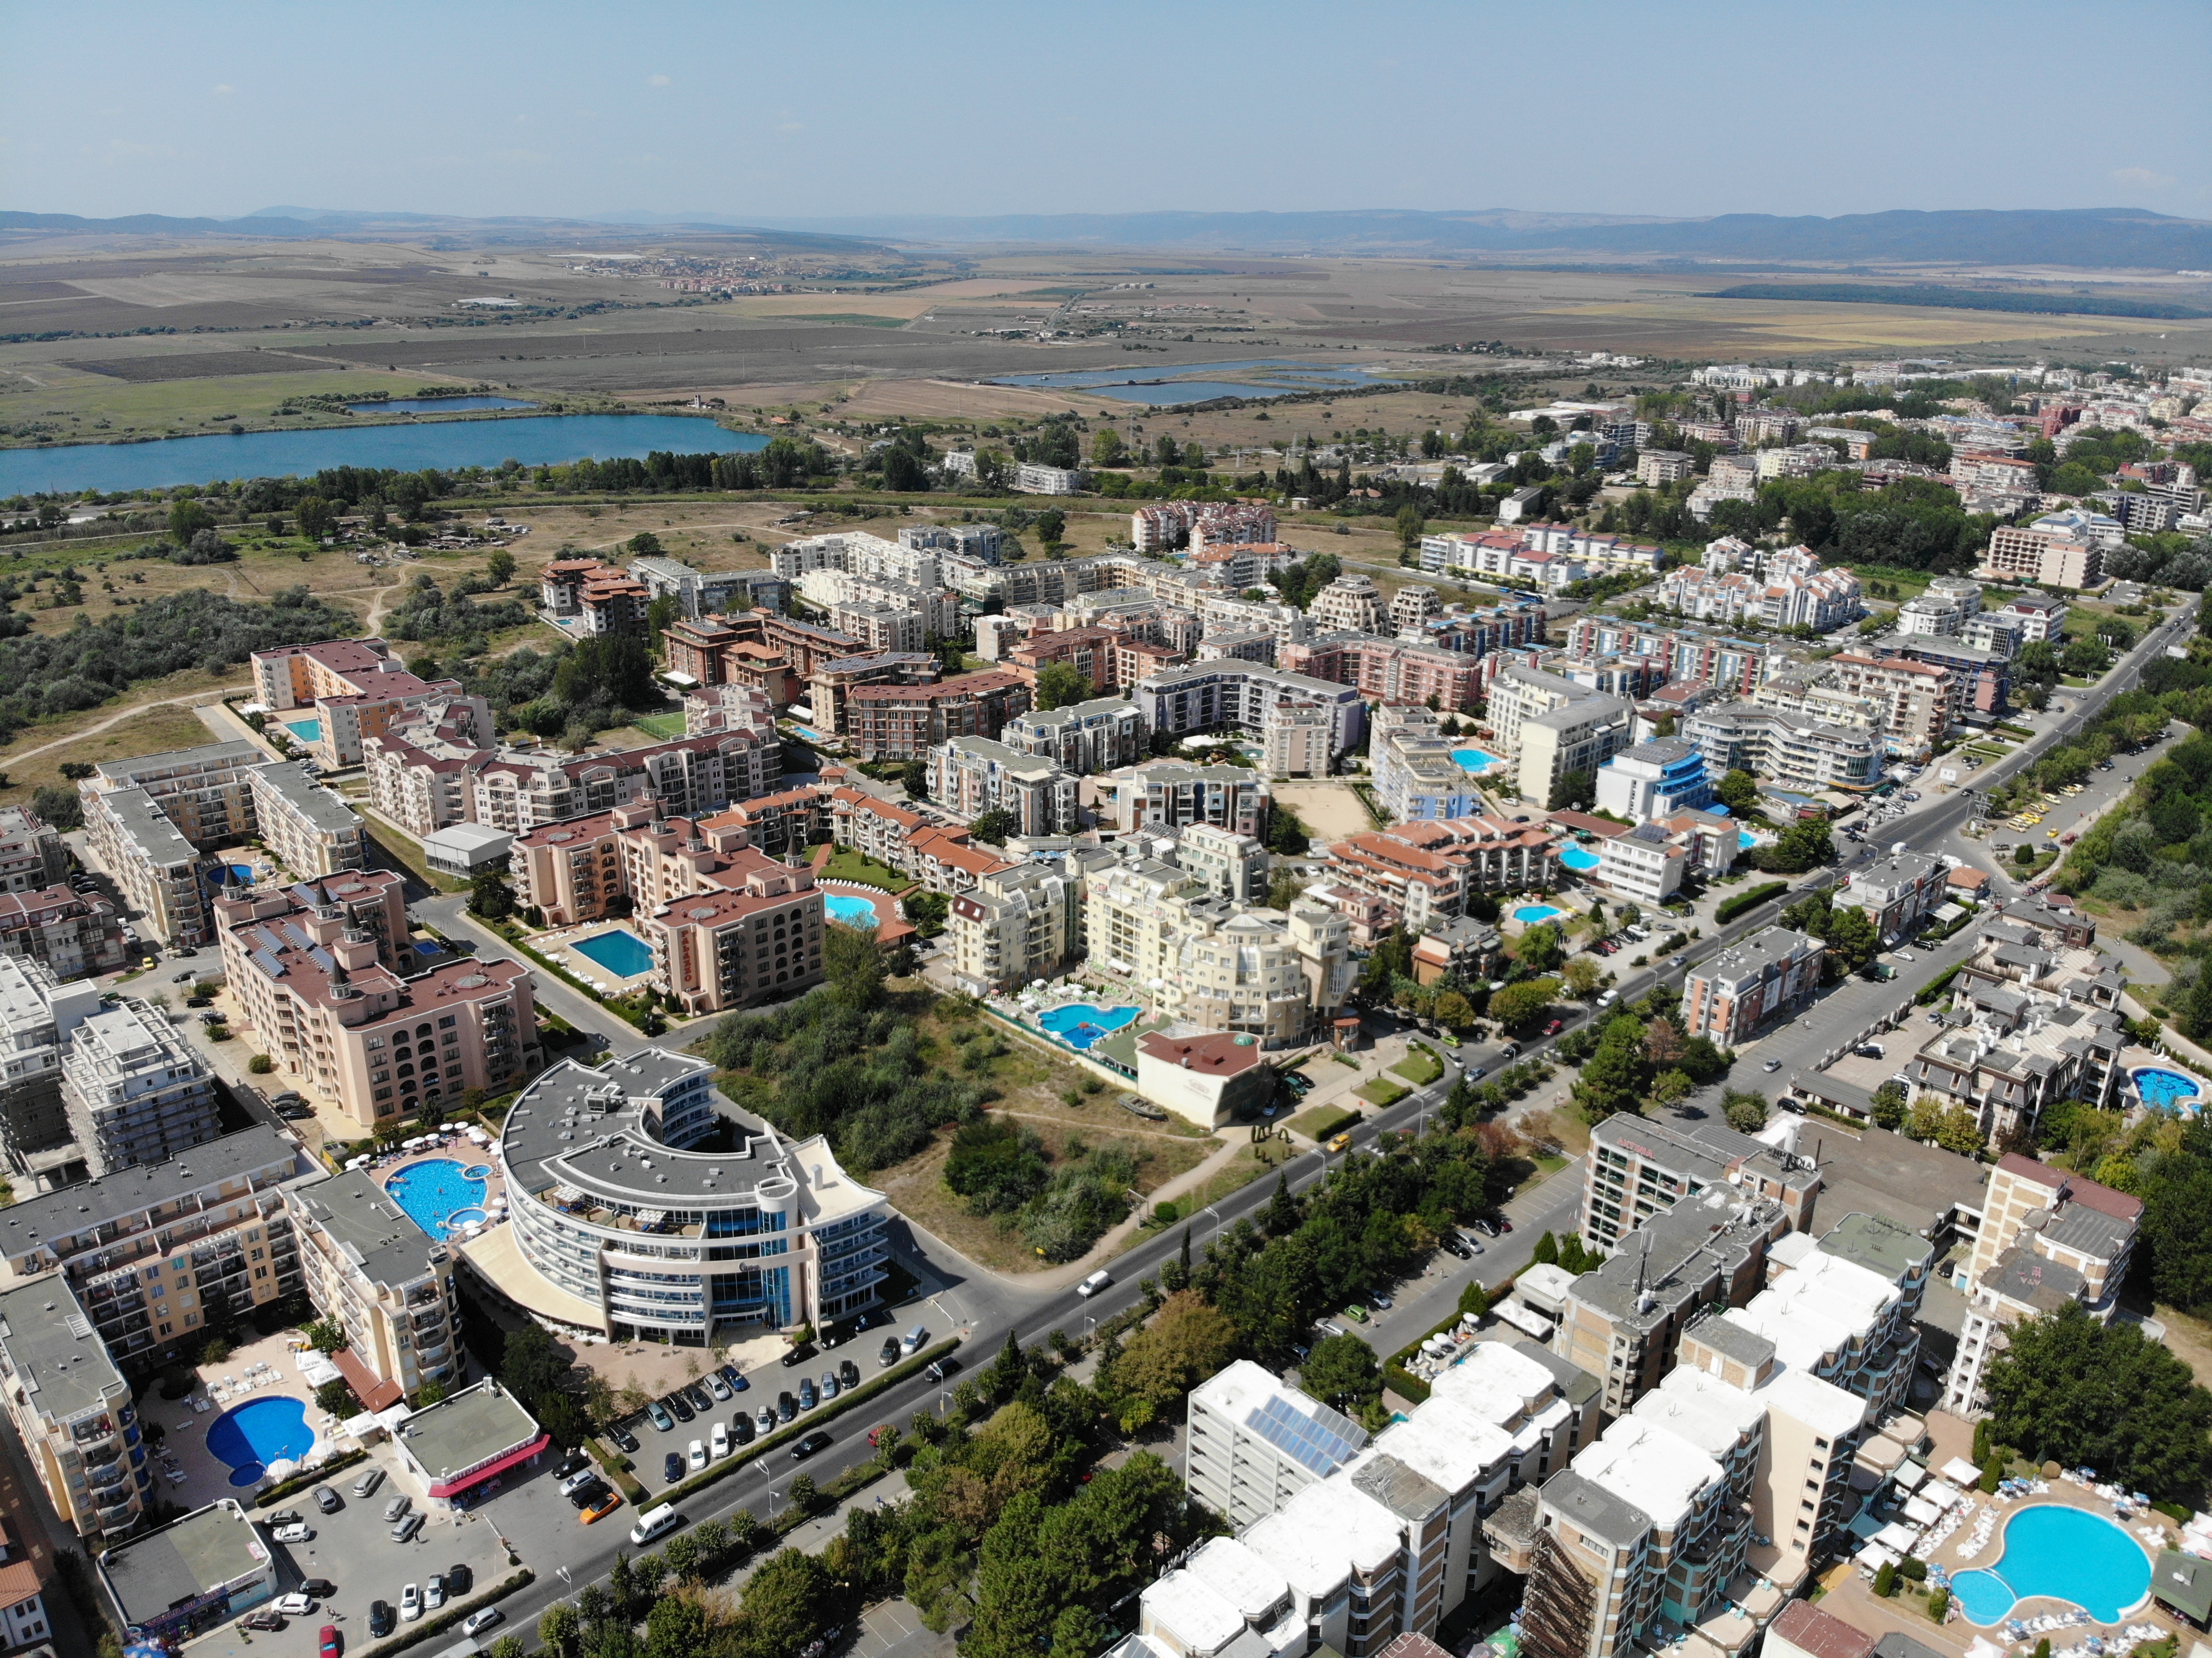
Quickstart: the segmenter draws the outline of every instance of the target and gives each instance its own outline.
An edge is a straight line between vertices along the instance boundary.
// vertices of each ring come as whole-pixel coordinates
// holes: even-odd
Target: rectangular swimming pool
[[[618,928],[575,943],[570,947],[619,977],[628,978],[650,970],[653,962],[651,948],[634,933]]]
[[[302,744],[313,744],[319,742],[321,735],[321,723],[319,718],[281,722]]]

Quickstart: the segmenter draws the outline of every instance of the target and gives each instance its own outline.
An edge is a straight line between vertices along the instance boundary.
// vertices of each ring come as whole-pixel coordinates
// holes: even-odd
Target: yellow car
[[[2057,828],[2054,827],[2045,830],[2046,838],[2055,838],[2061,833]]]
[[[1352,1143],[1351,1137],[1348,1132],[1335,1136],[1328,1142],[1326,1150],[1333,1153],[1349,1151]]]

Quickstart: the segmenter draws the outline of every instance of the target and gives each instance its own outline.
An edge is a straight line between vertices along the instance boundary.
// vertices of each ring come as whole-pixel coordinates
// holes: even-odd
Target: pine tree
[[[1278,1186],[1267,1210],[1264,1223],[1267,1231],[1273,1236],[1283,1236],[1296,1230],[1300,1221],[1298,1206],[1288,1187],[1286,1172],[1279,1172]]]
[[[1179,1252],[1179,1262],[1187,1276],[1192,1266],[1192,1230],[1188,1224],[1182,1234]]]
[[[1532,1253],[1532,1264],[1558,1264],[1559,1257],[1559,1245],[1553,1234],[1547,1230],[1539,1239]]]

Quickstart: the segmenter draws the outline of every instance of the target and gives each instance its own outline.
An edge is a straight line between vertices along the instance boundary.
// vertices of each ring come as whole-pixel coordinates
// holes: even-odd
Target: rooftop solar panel
[[[1326,1476],[1342,1466],[1366,1443],[1368,1435],[1355,1424],[1328,1406],[1316,1404],[1310,1417],[1293,1406],[1279,1394],[1249,1414],[1246,1425],[1317,1475]]]
[[[283,969],[277,957],[270,950],[264,949],[255,950],[253,957],[255,963],[271,976],[282,976]]]

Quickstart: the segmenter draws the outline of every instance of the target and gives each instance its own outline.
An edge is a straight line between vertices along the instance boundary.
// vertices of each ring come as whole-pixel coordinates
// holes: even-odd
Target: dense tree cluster
[[[1685,1039],[1681,1033],[1679,993],[1661,987],[1632,1005],[1618,1006],[1601,1025],[1593,1023],[1560,1039],[1557,1054],[1563,1062],[1582,1066],[1571,1096],[1585,1121],[1595,1123],[1616,1114],[1638,1112],[1647,1099],[1670,1105],[1727,1075],[1735,1056],[1702,1035]]]
[[[488,635],[495,630],[526,625],[534,618],[530,609],[519,600],[508,599],[486,604],[476,603],[471,592],[486,591],[486,586],[464,578],[448,596],[430,574],[419,574],[388,614],[384,629],[392,637],[407,641],[449,641],[458,655],[480,656],[488,647]]]
[[[1985,1378],[1990,1442],[2015,1448],[2032,1461],[2054,1460],[2069,1467],[2086,1467],[2157,1498],[2197,1497],[2212,1461],[2212,1394],[2196,1384],[2188,1365],[2129,1321],[2102,1323],[2070,1302],[2054,1315],[2022,1321],[2010,1328],[2007,1347],[1990,1362]]]
[[[1821,889],[1782,910],[1781,923],[1821,939],[1826,948],[1827,971],[1835,978],[1864,970],[1874,960],[1880,949],[1879,934],[1863,908],[1852,904],[1836,908],[1832,903],[1832,889]]]

